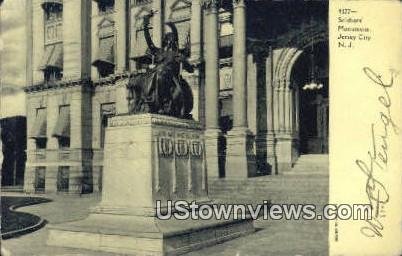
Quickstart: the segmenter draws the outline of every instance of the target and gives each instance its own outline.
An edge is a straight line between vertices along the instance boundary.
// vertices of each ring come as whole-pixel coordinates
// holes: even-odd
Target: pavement
[[[328,223],[324,221],[287,221],[261,220],[259,219],[255,221],[256,232],[250,235],[233,240],[186,254],[192,256],[211,255],[209,256],[228,255],[245,256],[249,255],[302,256],[321,256],[328,255]],[[68,195],[43,195],[43,197],[50,198],[52,202],[20,208],[17,210],[30,213],[41,217],[47,220],[50,224],[54,224],[84,219],[89,213],[90,208],[100,202],[100,194],[91,194],[89,195],[76,196]],[[55,256],[61,255],[65,256],[82,255],[89,256],[96,255],[102,256],[106,255],[113,256],[119,254],[106,253],[95,251],[57,247],[51,247],[46,245],[48,231],[45,225],[45,227],[32,233],[18,237],[2,241],[1,248],[9,251],[10,255]],[[13,195],[5,193],[6,196]],[[16,194],[20,196],[23,194]]]

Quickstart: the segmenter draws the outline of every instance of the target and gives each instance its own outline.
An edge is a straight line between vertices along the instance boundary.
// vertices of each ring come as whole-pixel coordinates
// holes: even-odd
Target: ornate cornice
[[[110,127],[136,126],[137,125],[161,125],[171,127],[181,128],[201,130],[201,124],[198,122],[193,120],[181,119],[173,117],[163,115],[153,114],[138,114],[136,115],[122,115],[113,117],[109,119]]]
[[[89,78],[85,78],[83,79],[74,79],[68,80],[66,79],[58,81],[45,83],[45,82],[38,83],[33,85],[24,87],[24,91],[27,93],[39,92],[42,91],[56,89],[60,89],[73,87],[77,87],[79,86],[88,88],[92,86],[92,82]]]
[[[114,74],[107,77],[98,79],[96,80],[92,80],[88,78],[80,79],[65,79],[49,83],[41,82],[30,86],[26,86],[23,90],[27,93],[31,93],[43,91],[48,90],[61,89],[65,88],[82,86],[84,87],[91,88],[99,86],[111,86],[115,85],[116,81],[129,78],[129,76],[136,73],[130,73],[126,72],[124,73]]]
[[[125,79],[130,77],[130,73],[126,72],[125,73],[113,74],[109,76],[103,78],[99,78],[99,79],[93,81],[93,87],[102,86],[109,86],[113,85],[118,81],[122,79]]]

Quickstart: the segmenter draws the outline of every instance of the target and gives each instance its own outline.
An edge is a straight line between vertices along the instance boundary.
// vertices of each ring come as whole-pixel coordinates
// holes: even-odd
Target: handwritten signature
[[[382,232],[384,228],[381,219],[385,217],[384,206],[390,201],[390,196],[385,186],[375,175],[376,172],[381,171],[386,171],[388,167],[388,156],[389,136],[392,131],[397,136],[399,133],[399,129],[392,119],[391,110],[391,99],[389,94],[389,90],[393,85],[395,76],[395,72],[391,71],[391,75],[388,82],[384,82],[382,76],[378,74],[368,67],[364,67],[363,70],[365,74],[371,81],[373,85],[378,86],[382,89],[382,95],[377,98],[383,110],[379,112],[379,116],[380,122],[371,124],[371,136],[372,144],[368,154],[369,159],[367,162],[357,158],[355,162],[359,168],[367,177],[366,188],[366,194],[373,211],[372,218],[371,220],[366,220],[364,226],[360,230],[362,234],[368,237],[382,237]]]

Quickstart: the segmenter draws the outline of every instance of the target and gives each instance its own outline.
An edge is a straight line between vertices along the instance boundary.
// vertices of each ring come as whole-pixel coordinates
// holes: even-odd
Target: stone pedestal
[[[226,167],[226,177],[240,178],[244,178],[251,177],[256,175],[256,162],[254,148],[254,140],[253,136],[249,130],[244,128],[236,128],[236,127],[227,133],[227,144]]]
[[[206,246],[214,244],[254,231],[251,219],[243,220],[178,220],[174,218],[167,220],[156,219],[156,201],[160,200],[164,208],[163,212],[167,210],[167,201],[185,200],[190,203],[194,201],[200,204],[210,203],[207,193],[207,183],[205,154],[203,133],[198,122],[157,115],[144,114],[140,115],[117,116],[110,119],[110,125],[106,130],[104,164],[104,180],[102,194],[102,200],[98,206],[94,208],[88,218],[81,221],[49,226],[49,237],[47,241],[49,245],[99,250],[117,253],[141,255],[177,255]]]

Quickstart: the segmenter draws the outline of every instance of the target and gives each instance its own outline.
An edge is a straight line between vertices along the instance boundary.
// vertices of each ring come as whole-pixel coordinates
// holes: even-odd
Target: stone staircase
[[[291,203],[300,204],[313,203],[320,207],[328,203],[329,171],[328,155],[302,155],[291,170],[280,175],[271,175],[245,179],[217,179],[209,182],[209,192],[210,198],[229,203],[249,203],[253,204],[262,203],[266,200],[272,203],[282,203],[287,204]]]
[[[272,203],[281,204],[288,204],[292,203],[297,204],[315,204],[317,208],[317,213],[320,214],[322,206],[328,203],[329,171],[328,155],[302,155],[291,170],[280,175],[272,175],[240,180],[232,180],[222,179],[211,181],[209,185],[209,192],[211,198],[224,203],[247,203],[255,205],[261,203],[266,200]],[[242,250],[239,250],[236,245],[232,245],[236,250],[234,254],[241,251],[248,255],[251,251],[253,255],[320,255],[324,256],[328,255],[328,232],[329,223],[325,220],[306,220],[302,219],[296,220],[285,220],[287,219],[275,220],[270,219],[266,220],[261,217],[254,222],[254,225],[259,231],[243,245]],[[238,244],[242,244],[239,240]]]

